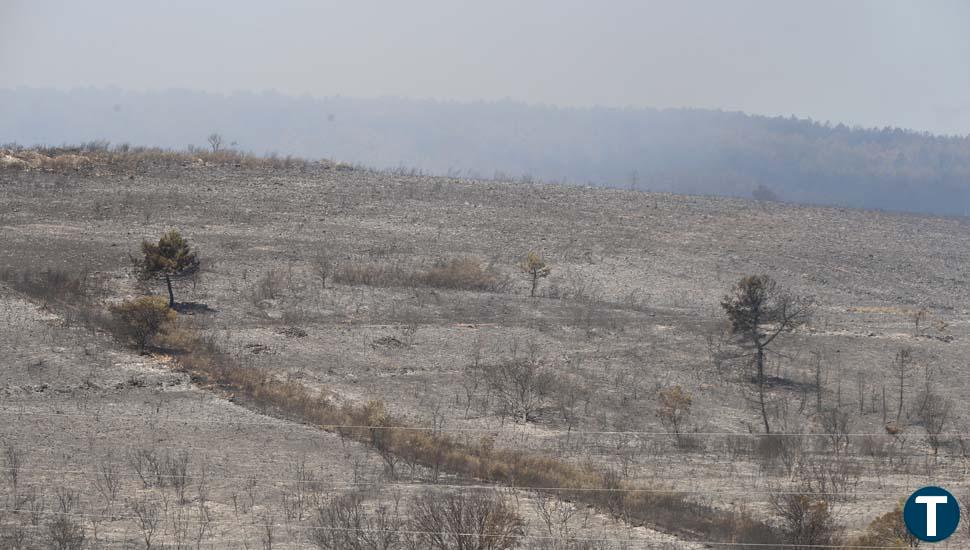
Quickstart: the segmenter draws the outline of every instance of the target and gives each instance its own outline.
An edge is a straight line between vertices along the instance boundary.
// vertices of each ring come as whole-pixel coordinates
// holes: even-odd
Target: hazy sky
[[[963,1],[725,1],[467,1],[451,0],[364,1],[282,0],[273,2],[236,0],[104,1],[0,0],[0,88],[111,86],[136,89],[187,88],[221,92],[274,89],[294,95],[396,96],[466,100],[510,98],[538,104],[725,108],[763,114],[782,114],[873,126],[894,125],[943,133],[970,134],[970,2]]]

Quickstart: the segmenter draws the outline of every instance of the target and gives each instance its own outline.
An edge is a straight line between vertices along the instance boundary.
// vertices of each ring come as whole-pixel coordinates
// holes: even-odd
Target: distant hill
[[[970,137],[944,137],[893,128],[864,129],[791,118],[774,118],[713,110],[669,109],[560,108],[508,102],[457,103],[390,98],[372,99],[290,97],[272,92],[223,95],[181,90],[140,93],[111,89],[79,89],[68,91],[20,88],[0,91],[0,142],[55,145],[95,140],[176,148],[206,145],[206,136],[216,131],[241,151],[341,160],[382,168],[408,167],[439,174],[533,179],[688,193],[716,194],[950,215],[966,215],[970,209]]]

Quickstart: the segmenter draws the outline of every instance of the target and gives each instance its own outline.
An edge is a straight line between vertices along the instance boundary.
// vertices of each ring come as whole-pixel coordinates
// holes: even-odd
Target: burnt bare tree
[[[223,137],[218,133],[212,133],[207,137],[207,141],[212,149],[212,152],[217,152],[221,149],[223,142]]]
[[[407,528],[406,518],[400,514],[396,506],[381,504],[371,507],[365,505],[363,498],[360,494],[355,493],[335,497],[319,509],[309,536],[311,544],[322,550],[403,550],[403,535]]]
[[[943,442],[942,434],[946,424],[949,419],[952,405],[951,400],[934,393],[930,393],[925,398],[924,405],[920,410],[918,415],[919,419],[927,433],[927,441],[933,452],[935,457],[938,453],[939,449]]]
[[[25,460],[25,454],[22,449],[12,443],[8,443],[4,446],[3,453],[3,472],[11,488],[11,493],[15,500],[18,493],[18,486],[20,478],[20,473]]]
[[[510,550],[517,547],[524,532],[524,523],[514,509],[497,494],[491,494],[481,491],[475,491],[469,494],[452,493],[444,496],[429,491],[412,501],[412,530],[418,534],[418,547],[433,550]]]
[[[892,364],[891,368],[898,398],[897,411],[895,421],[895,428],[899,430],[899,424],[904,407],[905,390],[909,383],[912,374],[911,371],[914,360],[911,348],[902,348],[897,353]]]
[[[918,337],[922,334],[921,331],[921,326],[928,316],[928,312],[926,308],[920,308],[920,309],[910,312],[909,316],[914,325],[914,331],[913,333],[914,337]]]
[[[848,411],[844,411],[836,408],[832,408],[823,412],[819,419],[821,427],[828,440],[832,452],[837,458],[847,451],[850,443],[849,436],[851,429],[851,424],[852,418]]]
[[[537,357],[510,360],[485,368],[486,377],[491,387],[502,401],[505,411],[524,423],[534,419],[535,413],[546,404],[555,381],[551,373]]]
[[[814,384],[816,403],[816,413],[821,413],[822,411],[823,395],[825,390],[824,387],[824,369],[822,352],[819,350],[814,350],[811,352],[814,377]]]
[[[810,317],[812,303],[808,300],[791,294],[783,289],[766,274],[743,277],[722,300],[721,304],[731,324],[731,331],[740,346],[748,350],[754,370],[754,382],[756,386],[758,405],[766,433],[771,431],[767,406],[768,378],[765,369],[766,354],[777,338],[807,322]]]
[[[689,419],[692,403],[692,395],[680,386],[676,385],[662,389],[658,394],[658,406],[656,412],[658,418],[667,430],[673,432],[678,445],[682,445],[684,428]]]
[[[320,281],[322,289],[326,289],[328,279],[332,277],[337,265],[335,257],[327,250],[322,250],[313,260],[313,272]]]
[[[188,451],[182,450],[177,453],[168,455],[165,457],[164,467],[168,483],[172,486],[175,491],[179,504],[183,505],[187,503],[186,494],[186,490],[191,481],[191,477],[189,473],[190,456]]]
[[[563,421],[567,427],[567,433],[571,433],[573,428],[578,424],[581,412],[579,408],[581,401],[584,396],[588,396],[589,389],[583,386],[578,382],[567,377],[560,377],[554,384],[554,390],[556,395],[555,402]]]
[[[142,537],[146,550],[150,550],[154,547],[153,543],[161,526],[160,506],[148,497],[144,496],[128,504],[134,515],[135,522],[141,532]]]
[[[47,525],[48,547],[54,550],[82,550],[86,539],[85,532],[83,526],[66,513],[60,513]]]
[[[541,491],[533,491],[531,500],[534,510],[541,521],[548,536],[552,539],[547,546],[550,550],[563,550],[568,548],[570,533],[570,523],[579,510],[576,506],[557,497]]]
[[[824,500],[817,499],[807,494],[781,494],[773,493],[770,497],[770,504],[775,514],[780,521],[780,526],[785,542],[795,548],[812,548],[837,546],[840,541],[839,536],[842,529],[833,516],[828,503]]]
[[[115,461],[113,456],[110,453],[98,463],[94,481],[94,486],[105,502],[104,512],[109,511],[118,497],[121,487],[122,479],[122,475],[119,464]]]

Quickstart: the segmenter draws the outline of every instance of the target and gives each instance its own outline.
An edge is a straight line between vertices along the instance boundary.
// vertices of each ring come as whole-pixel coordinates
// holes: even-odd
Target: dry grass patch
[[[473,258],[462,258],[438,263],[420,275],[419,280],[425,286],[436,288],[490,292],[506,292],[511,282],[502,277],[489,266],[484,266],[481,261]]]
[[[191,147],[187,150],[178,150],[120,144],[113,146],[104,141],[93,141],[74,146],[24,148],[15,144],[8,144],[0,153],[0,168],[16,170],[40,170],[57,173],[62,173],[99,168],[127,172],[143,170],[150,167],[208,165],[243,167],[249,169],[259,169],[263,168],[282,169],[306,168],[316,162],[287,155],[283,157],[277,155],[259,156],[230,149],[208,150]],[[349,165],[335,165],[329,161],[323,160],[316,163],[324,169],[353,170]]]
[[[489,266],[485,266],[480,260],[472,258],[459,258],[439,262],[426,270],[418,270],[396,263],[344,263],[336,266],[333,271],[332,280],[337,283],[355,286],[400,287],[425,287],[452,290],[462,290],[484,292],[506,292],[510,286],[510,281]]]
[[[913,315],[919,311],[918,309],[894,306],[851,306],[846,308],[846,311],[850,313],[863,313],[886,314],[909,316]]]

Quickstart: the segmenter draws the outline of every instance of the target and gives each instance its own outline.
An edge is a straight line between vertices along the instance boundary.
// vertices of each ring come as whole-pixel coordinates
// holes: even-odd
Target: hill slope
[[[338,406],[358,406],[379,398],[399,421],[451,434],[464,444],[552,457],[579,470],[617,475],[624,488],[671,493],[697,506],[697,519],[714,510],[776,522],[769,495],[797,491],[832,503],[849,534],[858,532],[917,485],[938,484],[966,494],[967,412],[962,400],[970,388],[964,360],[970,349],[970,304],[965,267],[970,263],[970,225],[962,220],[629,191],[389,175],[319,163],[295,163],[287,168],[186,157],[106,164],[91,154],[79,168],[0,172],[0,274],[47,273],[49,269],[83,273],[95,299],[108,303],[161,288],[140,288],[127,269],[140,241],[178,227],[199,251],[205,266],[200,281],[180,283],[175,296],[185,304],[180,322],[204,335],[242,367],[321,393]],[[103,450],[149,445],[154,424],[165,418],[243,418],[238,445],[276,444],[271,463],[248,451],[245,472],[227,462],[237,428],[214,440],[219,489],[210,496],[222,522],[259,526],[257,511],[232,512],[252,470],[261,477],[261,515],[283,517],[279,493],[296,495],[299,458],[312,445],[314,475],[339,492],[358,483],[360,459],[366,479],[400,491],[446,490],[437,471],[310,431],[267,423],[265,436],[233,397],[200,392],[199,380],[164,375],[165,353],[146,361],[123,355],[99,336],[61,324],[6,290],[1,348],[14,360],[3,369],[4,410],[22,415],[0,435],[27,447],[37,443],[30,435],[45,427],[44,449],[29,451],[59,470],[92,470]],[[777,449],[764,444],[746,365],[725,361],[719,300],[739,277],[765,272],[796,293],[813,297],[818,304],[812,324],[780,338],[769,357],[771,421],[777,432],[804,434]],[[135,444],[113,429],[86,449],[75,435],[51,429],[41,413],[111,414],[126,406],[146,411]],[[621,538],[655,541],[661,536],[608,517],[610,502],[574,517],[569,532],[610,539],[602,548],[625,548]],[[555,377],[525,413],[500,376],[503,368],[526,362]],[[681,439],[657,415],[662,390],[678,386],[693,396]],[[516,265],[528,250],[540,251],[553,269],[534,300]],[[166,433],[166,447],[190,446],[196,466],[206,457],[204,435],[185,425]],[[925,413],[937,403],[950,403],[943,443],[934,453]],[[898,410],[893,361],[904,347],[913,351]],[[304,548],[297,533],[313,519],[301,517],[287,536],[289,547]],[[50,454],[60,437],[78,449],[69,457]],[[55,483],[32,473],[34,485],[50,492]],[[87,376],[60,373],[73,364],[84,365]],[[485,275],[457,263],[456,258],[480,263]],[[684,539],[712,540],[701,528]],[[690,542],[666,540],[671,548],[691,547]],[[927,310],[918,330],[912,315]],[[291,428],[294,441],[275,442]],[[545,532],[536,518],[530,534]],[[445,476],[445,485],[470,482]],[[82,478],[61,482],[85,488]],[[125,515],[112,525],[118,537]]]

